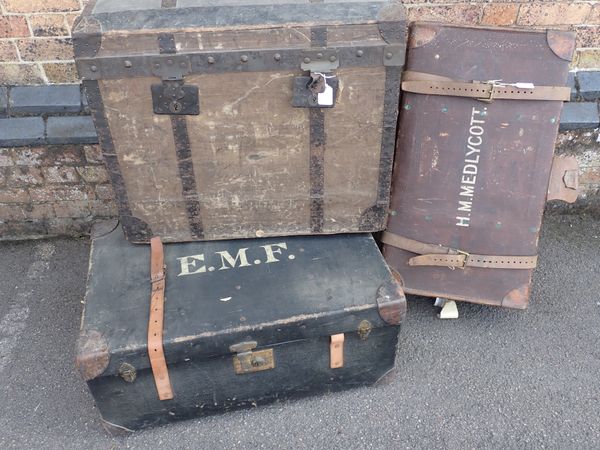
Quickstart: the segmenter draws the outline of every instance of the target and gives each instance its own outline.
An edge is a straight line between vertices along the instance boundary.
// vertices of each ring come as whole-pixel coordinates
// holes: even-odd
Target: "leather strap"
[[[408,262],[410,266],[440,266],[452,268],[463,268],[467,267],[482,268],[511,269],[531,269],[536,267],[537,263],[537,255],[533,256],[503,256],[470,254],[464,251],[440,245],[425,243],[414,240],[392,233],[386,231],[382,233],[381,241],[386,244],[420,255],[412,258]]]
[[[153,237],[150,242],[151,246],[151,299],[148,332],[148,353],[158,395],[160,400],[168,400],[173,398],[173,393],[169,377],[163,346],[164,297],[165,289],[165,271],[163,247],[160,237]]]
[[[402,90],[418,94],[452,96],[472,98],[487,102],[495,100],[545,100],[568,101],[570,97],[570,88],[562,86],[535,86],[530,83],[504,83],[498,80],[488,81],[463,81],[421,72],[408,71],[403,74]]]

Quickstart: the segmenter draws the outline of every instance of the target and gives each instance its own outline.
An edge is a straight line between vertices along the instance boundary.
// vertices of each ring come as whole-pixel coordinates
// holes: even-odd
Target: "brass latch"
[[[232,345],[229,347],[230,351],[237,354],[233,358],[234,373],[239,374],[251,373],[266,370],[273,369],[275,366],[274,358],[272,349],[267,349],[255,351],[251,351],[258,346],[256,341],[248,341]]]
[[[343,367],[344,363],[344,332],[339,334],[331,335],[330,350],[330,368],[334,369]]]

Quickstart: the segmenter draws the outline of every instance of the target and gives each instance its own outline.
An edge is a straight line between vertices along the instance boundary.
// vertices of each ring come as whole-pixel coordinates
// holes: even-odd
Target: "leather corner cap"
[[[530,286],[526,284],[512,290],[508,292],[506,296],[503,299],[501,305],[503,307],[515,309],[519,309],[523,310],[527,308],[529,300],[530,290]]]
[[[553,160],[548,189],[547,200],[561,200],[571,204],[577,200],[579,193],[579,182],[578,178],[579,170],[578,160],[573,156],[562,156],[555,156]]]
[[[81,333],[77,341],[76,358],[75,364],[79,372],[85,381],[89,381],[98,377],[105,371],[109,364],[110,358],[108,345],[101,333],[95,330],[89,330]]]
[[[425,45],[432,41],[436,37],[440,30],[440,25],[436,24],[424,23],[417,23],[412,25],[411,25],[410,29],[408,45],[409,48],[417,48]]]
[[[388,325],[398,325],[405,319],[407,308],[407,303],[403,288],[395,281],[390,281],[380,286],[377,291],[377,302],[379,315]]]
[[[548,44],[553,53],[560,58],[567,61],[572,61],[576,44],[575,37],[575,33],[570,31],[556,30],[548,30],[546,35]]]

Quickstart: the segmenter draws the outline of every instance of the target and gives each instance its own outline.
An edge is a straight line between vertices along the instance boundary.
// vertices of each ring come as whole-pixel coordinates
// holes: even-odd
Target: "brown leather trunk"
[[[148,1],[143,5],[138,1],[91,0],[73,31],[75,60],[86,91],[118,203],[122,225],[130,242],[147,242],[154,233],[167,242],[307,234],[325,234],[382,230],[386,225],[397,120],[401,73],[405,55],[406,25],[403,6],[390,0],[316,3],[305,0],[291,2],[231,0],[216,2],[208,0]],[[318,102],[318,94],[325,94],[326,82],[332,89],[332,104]],[[311,73],[320,79],[309,87]]]
[[[522,309],[527,306],[543,210],[547,195],[555,141],[562,104],[560,100],[526,100],[527,95],[544,97],[548,92],[563,91],[574,46],[574,36],[571,32],[457,27],[431,23],[416,23],[410,29],[407,73],[426,73],[431,80],[443,80],[439,86],[451,96],[404,92],[401,104],[401,116],[394,169],[390,218],[383,251],[386,259],[401,280],[407,293]],[[467,82],[497,80],[494,93],[497,97],[516,95],[516,99],[494,99],[486,101],[454,95],[458,89],[465,89],[465,84],[447,84],[448,80]],[[392,245],[395,235],[438,247],[425,245],[423,250]],[[491,84],[471,83],[470,90],[482,89],[481,97],[489,97]],[[560,198],[569,187],[559,185],[551,198]],[[471,267],[475,265],[489,265],[493,267]]]

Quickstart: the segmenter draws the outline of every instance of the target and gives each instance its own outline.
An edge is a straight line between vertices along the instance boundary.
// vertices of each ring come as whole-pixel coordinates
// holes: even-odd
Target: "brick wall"
[[[1,11],[0,26],[0,84],[40,84],[77,82],[77,77],[73,61],[70,37],[72,23],[81,10],[84,0],[0,0]],[[521,0],[503,1],[475,0],[468,2],[452,0],[404,0],[410,20],[437,20],[463,24],[566,28],[577,30],[578,48],[573,67],[583,68],[600,68],[600,1],[575,1]]]
[[[67,234],[86,234],[94,220],[114,216],[116,212],[111,190],[96,142],[97,137],[77,85],[27,87],[22,85],[59,85],[78,82],[73,60],[70,35],[73,22],[80,12],[85,0],[0,0],[0,239],[23,238]],[[590,211],[600,216],[600,169],[598,100],[600,93],[600,1],[506,0],[502,1],[480,0],[404,0],[410,20],[435,20],[461,24],[515,26],[577,30],[578,42],[573,68],[582,69],[571,77],[573,103],[567,105],[561,118],[561,133],[556,152],[577,155],[582,166],[581,181],[583,195],[575,205],[565,208],[564,204],[555,202],[549,207],[553,211]]]
[[[100,150],[97,145],[63,145],[61,146],[27,147],[6,148],[0,149],[0,237],[6,239],[14,238],[37,237],[52,235],[76,235],[88,233],[93,220],[116,216],[116,208],[112,199],[113,195],[103,163]]]

